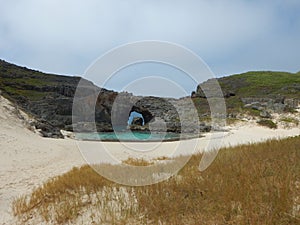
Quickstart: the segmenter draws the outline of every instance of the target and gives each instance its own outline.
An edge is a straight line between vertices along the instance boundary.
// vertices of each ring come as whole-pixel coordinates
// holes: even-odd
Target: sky
[[[132,112],[131,112],[127,123],[129,124],[127,125],[131,125],[132,121],[134,120],[132,119],[139,117],[137,118],[142,118],[143,122],[143,126],[144,124],[144,119],[142,115],[143,114],[138,113],[134,111]]]
[[[174,0],[129,0],[125,1],[119,0],[25,0],[0,0],[0,58],[13,63],[46,72],[59,74],[84,76],[86,71],[93,62],[102,55],[114,48],[127,43],[146,40],[159,40],[178,44],[196,53],[206,64],[217,77],[256,70],[268,70],[296,72],[300,71],[300,0],[188,0],[184,1]],[[166,79],[169,73],[178,73],[178,79],[173,80],[188,93],[196,88],[194,83],[189,81],[183,73],[180,79],[180,72],[160,65],[146,65],[118,72],[125,74],[114,79],[104,87],[120,91],[141,77],[143,72],[149,76],[158,76],[163,73]],[[138,94],[143,94],[144,89],[140,87],[135,89]],[[160,82],[154,82],[148,91],[155,88]],[[146,80],[146,84],[151,84]]]

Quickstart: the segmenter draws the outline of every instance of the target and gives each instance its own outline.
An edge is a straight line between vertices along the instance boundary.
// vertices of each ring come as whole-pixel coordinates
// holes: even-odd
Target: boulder
[[[271,118],[272,117],[270,113],[268,111],[264,110],[260,112],[260,117],[265,118]]]
[[[143,124],[143,119],[140,117],[134,117],[131,124],[134,125],[142,126]]]

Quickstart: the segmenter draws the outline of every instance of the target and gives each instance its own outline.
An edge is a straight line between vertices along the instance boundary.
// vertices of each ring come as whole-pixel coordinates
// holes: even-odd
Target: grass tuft
[[[129,158],[126,160],[125,160],[121,162],[128,165],[137,166],[149,166],[155,164],[152,162],[150,162],[142,158],[141,159],[133,158],[129,157],[131,158]]]
[[[277,129],[277,127],[278,127],[276,123],[271,120],[265,119],[261,119],[263,120],[260,120],[257,122],[259,125],[267,127],[273,129]]]
[[[299,120],[296,119],[291,117],[284,117],[279,120],[282,122],[289,123],[290,124],[294,124],[298,126],[299,124]]]

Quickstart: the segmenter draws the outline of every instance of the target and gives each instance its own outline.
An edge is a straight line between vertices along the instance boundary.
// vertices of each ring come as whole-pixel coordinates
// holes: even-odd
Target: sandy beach
[[[36,133],[27,129],[25,114],[21,118],[15,112],[15,107],[7,100],[0,96],[0,149],[1,153],[0,184],[0,224],[12,224],[13,218],[11,214],[11,204],[13,199],[23,194],[28,193],[33,189],[52,177],[66,172],[75,166],[86,164],[85,158],[88,158],[89,146],[93,148],[96,143],[88,142],[80,142],[70,139],[51,139],[43,138]],[[216,147],[214,144],[210,144],[212,139],[217,139],[217,146],[233,146],[243,144],[261,142],[270,139],[300,135],[300,126],[289,129],[271,129],[259,126],[254,123],[247,123],[228,127],[229,131],[224,133],[216,133],[208,134],[198,140],[184,141],[186,146],[195,146],[196,151],[204,151],[212,149]],[[129,143],[126,145],[116,142],[112,143],[106,142],[99,145],[98,143],[97,151],[107,152],[105,148],[110,152],[106,155],[104,153],[100,159],[104,162],[110,162],[110,156],[113,156],[117,161],[121,161],[131,157],[142,157],[148,159],[152,159],[161,156],[174,156],[183,152],[173,152],[178,146],[178,142],[168,142],[160,143],[153,148],[154,143],[135,143],[134,146]],[[137,151],[127,150],[132,147],[139,149],[150,149],[147,151]],[[187,154],[193,153],[194,149],[190,149],[185,152]]]

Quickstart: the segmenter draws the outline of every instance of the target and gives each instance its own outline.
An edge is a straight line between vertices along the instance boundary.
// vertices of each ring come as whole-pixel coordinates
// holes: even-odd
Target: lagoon
[[[111,141],[115,142],[117,141],[121,141],[146,142],[150,142],[173,141],[177,141],[183,138],[183,137],[180,133],[162,132],[150,132],[130,131],[124,131],[120,132],[112,132],[90,133],[76,133],[75,135],[75,139],[80,140],[102,141]],[[199,135],[189,135],[188,138],[192,138],[199,137]],[[185,135],[184,140],[188,137]]]

